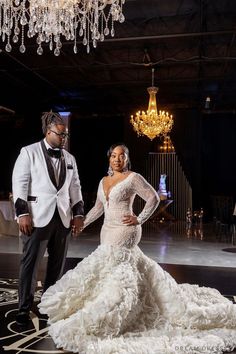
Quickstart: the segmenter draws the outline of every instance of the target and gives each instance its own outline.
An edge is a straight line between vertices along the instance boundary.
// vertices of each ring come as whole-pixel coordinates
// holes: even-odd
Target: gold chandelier
[[[162,145],[159,146],[159,152],[166,153],[171,153],[175,152],[175,149],[170,138],[171,137],[167,135],[166,137],[165,135]]]
[[[25,40],[26,36],[30,38],[35,37],[38,45],[37,52],[38,56],[43,54],[43,44],[48,44],[50,51],[54,50],[54,55],[59,56],[63,40],[74,42],[74,53],[78,52],[77,43],[77,36],[81,37],[83,45],[85,45],[89,54],[91,42],[95,49],[98,41],[103,41],[107,35],[115,36],[114,26],[114,22],[124,22],[125,18],[122,12],[125,0],[0,0],[0,36],[5,45],[5,51],[11,52],[13,43],[19,42],[19,49],[22,54],[26,51]]]
[[[152,68],[152,86],[146,89],[150,95],[149,100],[148,110],[146,112],[142,111],[143,112],[137,111],[135,118],[132,114],[130,121],[134,129],[137,133],[139,137],[145,135],[151,140],[158,136],[164,136],[171,131],[174,122],[172,115],[169,115],[169,113],[164,111],[157,111],[156,96],[157,91],[158,93],[158,88],[154,86],[154,68]]]

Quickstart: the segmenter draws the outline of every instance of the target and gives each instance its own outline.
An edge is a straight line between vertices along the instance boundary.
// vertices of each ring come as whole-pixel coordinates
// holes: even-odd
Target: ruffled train
[[[174,279],[155,262],[143,254],[137,245],[132,249],[101,245],[89,256],[82,261],[72,270],[68,271],[57,283],[49,288],[43,295],[39,306],[40,312],[49,316],[49,333],[58,347],[81,354],[171,354],[222,353],[226,351],[232,351],[236,344],[236,306],[214,289],[187,284],[177,284]]]

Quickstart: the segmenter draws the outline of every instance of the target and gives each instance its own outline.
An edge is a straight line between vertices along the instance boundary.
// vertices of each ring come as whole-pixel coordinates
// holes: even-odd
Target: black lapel
[[[53,184],[56,188],[57,190],[59,189],[56,183],[56,181],[53,168],[49,155],[48,155],[46,147],[43,140],[41,141],[41,145],[46,162],[49,175],[50,178]]]
[[[59,180],[58,191],[62,187],[65,181],[66,175],[66,170],[65,159],[62,149],[61,152],[61,162],[60,171]]]

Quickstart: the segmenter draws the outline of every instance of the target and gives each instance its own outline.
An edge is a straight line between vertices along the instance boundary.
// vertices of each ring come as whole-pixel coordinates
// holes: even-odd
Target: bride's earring
[[[113,176],[114,173],[112,168],[113,167],[109,166],[107,173],[110,177]]]

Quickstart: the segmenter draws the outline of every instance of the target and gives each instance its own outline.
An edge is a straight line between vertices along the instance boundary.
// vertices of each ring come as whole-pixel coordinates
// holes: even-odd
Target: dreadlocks
[[[42,130],[44,135],[46,135],[48,129],[54,125],[65,125],[65,123],[62,117],[57,113],[51,111],[49,112],[44,112],[41,118],[42,122]]]

